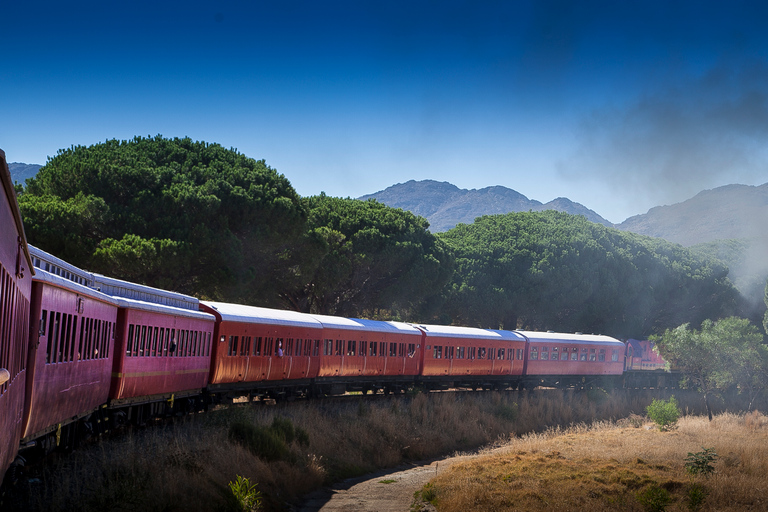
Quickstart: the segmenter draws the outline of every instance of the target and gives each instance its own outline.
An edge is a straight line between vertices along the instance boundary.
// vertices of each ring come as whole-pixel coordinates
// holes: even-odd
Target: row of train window
[[[14,279],[0,263],[0,367],[8,370],[11,378],[0,386],[0,397],[4,394],[16,376],[26,367],[29,321],[29,301],[17,287]]]
[[[80,324],[78,329],[78,315],[54,311],[42,310],[41,315],[39,336],[47,336],[46,357],[46,364],[62,363],[98,359],[105,359],[109,357],[109,349],[114,337],[114,322],[84,316],[80,316]]]
[[[167,328],[163,327],[129,324],[126,348],[126,355],[130,357],[193,357],[210,356],[211,332],[182,329]]]
[[[232,356],[268,356],[272,355],[277,356],[318,356],[320,348],[320,340],[285,338],[266,337],[236,336],[230,335],[228,341],[228,350],[227,355]],[[225,342],[227,339],[225,335],[221,335],[220,342]]]
[[[228,339],[228,356],[316,356],[320,355],[320,340],[265,337],[236,336],[230,335]],[[414,344],[358,341],[354,340],[342,340],[324,339],[323,344],[323,355],[379,357],[413,357],[418,345]],[[220,343],[227,341],[226,335],[221,335]]]
[[[606,349],[584,348],[570,347],[562,347],[562,351],[559,347],[551,347],[543,346],[539,352],[538,347],[531,347],[530,352],[530,360],[573,361],[606,362]],[[619,361],[619,349],[612,349],[611,356],[611,361],[615,362]]]
[[[345,356],[384,357],[413,357],[416,352],[417,345],[414,343],[378,342],[372,341],[372,342],[352,340],[340,340],[324,339],[324,355]]]
[[[472,360],[477,359],[500,360],[504,360],[506,355],[507,360],[514,360],[516,355],[518,360],[523,360],[523,349],[515,349],[511,348],[507,349],[501,348],[496,349],[492,348],[481,347],[443,346],[436,345],[431,349],[433,359],[467,359]],[[430,350],[429,345],[426,350]]]

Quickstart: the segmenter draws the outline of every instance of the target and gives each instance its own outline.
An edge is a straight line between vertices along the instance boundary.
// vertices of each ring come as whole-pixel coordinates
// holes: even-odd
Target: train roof
[[[494,340],[500,341],[504,340],[513,341],[526,341],[523,337],[517,335],[510,331],[499,331],[489,330],[471,327],[453,326],[414,324],[419,328],[425,331],[427,336],[439,336],[457,338],[472,338]]]
[[[34,266],[30,255],[24,228],[16,196],[15,189],[7,163],[5,152],[0,148],[0,183],[12,214],[18,235],[20,238],[25,259],[27,263],[28,269],[33,276],[35,273]]]
[[[32,245],[29,245],[29,250],[34,266],[39,269],[58,276],[69,281],[90,287],[93,287],[93,274],[69,263],[43,250]]]
[[[200,301],[200,303],[215,310],[221,317],[223,321],[260,323],[315,328],[322,329],[322,324],[311,315],[294,311],[273,309],[237,304],[207,301]]]
[[[69,279],[52,273],[42,269],[39,267],[32,281],[43,282],[50,285],[70,290],[78,294],[90,297],[110,304],[117,305],[116,299],[82,284],[80,284]]]
[[[168,315],[181,316],[183,317],[214,321],[215,317],[209,313],[203,312],[198,310],[194,310],[161,304],[122,297],[113,296],[119,307],[129,309],[153,312]]]
[[[317,315],[313,314],[311,316],[321,322],[324,327],[345,330],[363,330],[372,332],[376,332],[410,334],[420,336],[421,332],[414,327],[406,323],[389,321],[380,321],[367,319],[349,318],[325,315]]]
[[[150,302],[168,306],[196,311],[199,309],[199,300],[195,297],[180,293],[165,290],[105,276],[97,273],[93,273],[93,286],[104,293],[114,296],[129,299],[146,302]]]
[[[575,344],[584,343],[595,344],[618,345],[624,346],[623,342],[609,336],[601,335],[573,333],[539,332],[533,331],[515,331],[527,338],[531,343],[568,343]]]

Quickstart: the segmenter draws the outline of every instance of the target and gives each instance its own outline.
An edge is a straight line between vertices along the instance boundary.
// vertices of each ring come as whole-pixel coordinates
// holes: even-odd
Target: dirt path
[[[300,512],[408,512],[413,500],[414,492],[421,489],[428,481],[457,461],[469,460],[477,455],[468,455],[447,458],[429,463],[417,464],[397,470],[390,470],[345,481],[330,488],[326,488],[309,495],[303,505],[296,510]]]

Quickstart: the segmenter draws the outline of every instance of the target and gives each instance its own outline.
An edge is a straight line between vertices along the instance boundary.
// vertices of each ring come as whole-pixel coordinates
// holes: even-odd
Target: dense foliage
[[[673,329],[668,329],[660,336],[652,337],[662,356],[674,367],[680,370],[685,376],[685,384],[702,392],[710,421],[712,417],[709,399],[712,394],[719,395],[732,387],[737,387],[740,393],[748,395],[750,407],[756,397],[768,388],[768,348],[763,342],[763,336],[747,319],[729,317],[717,321],[705,320],[699,330],[691,328],[687,323]]]
[[[736,312],[739,295],[727,278],[727,268],[718,262],[698,258],[679,245],[598,225],[583,218],[553,211],[536,213],[530,212],[480,217],[471,225],[460,225],[440,236],[455,252],[457,269],[453,280],[448,309],[452,318],[458,323],[483,327],[524,328],[544,330],[599,332],[625,337],[640,337],[688,322],[697,324],[707,318],[719,318]]]
[[[403,210],[388,207],[373,200],[342,199],[322,195],[308,198],[309,220],[301,248],[297,252],[301,254],[300,263],[294,270],[294,286],[282,295],[292,308],[303,311],[346,316],[391,317],[412,318],[418,311],[431,305],[452,276],[453,268],[452,256],[443,243],[429,232],[426,220]]]
[[[306,215],[304,206],[287,179],[265,164],[218,145],[184,139],[138,138],[129,141],[113,140],[87,147],[79,146],[59,151],[28,183],[19,200],[28,237],[31,243],[79,266],[116,277],[212,298],[266,302],[282,287],[287,252],[295,238],[300,235]]]

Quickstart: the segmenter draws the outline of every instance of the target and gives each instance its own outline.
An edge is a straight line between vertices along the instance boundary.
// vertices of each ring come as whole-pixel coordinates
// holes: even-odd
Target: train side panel
[[[0,480],[16,456],[22,429],[26,376],[30,301],[33,271],[13,185],[8,169],[4,151],[0,150],[0,409]]]
[[[173,307],[120,298],[118,302],[120,307],[116,332],[115,351],[110,390],[110,404],[148,402],[174,395],[181,396],[201,393],[208,383],[214,316],[205,313]]]
[[[93,411],[107,402],[112,364],[115,326],[117,315],[117,303],[107,296],[38,269],[33,285],[34,302],[31,310],[32,320],[25,414],[24,438],[36,438],[59,424],[65,424]]]

